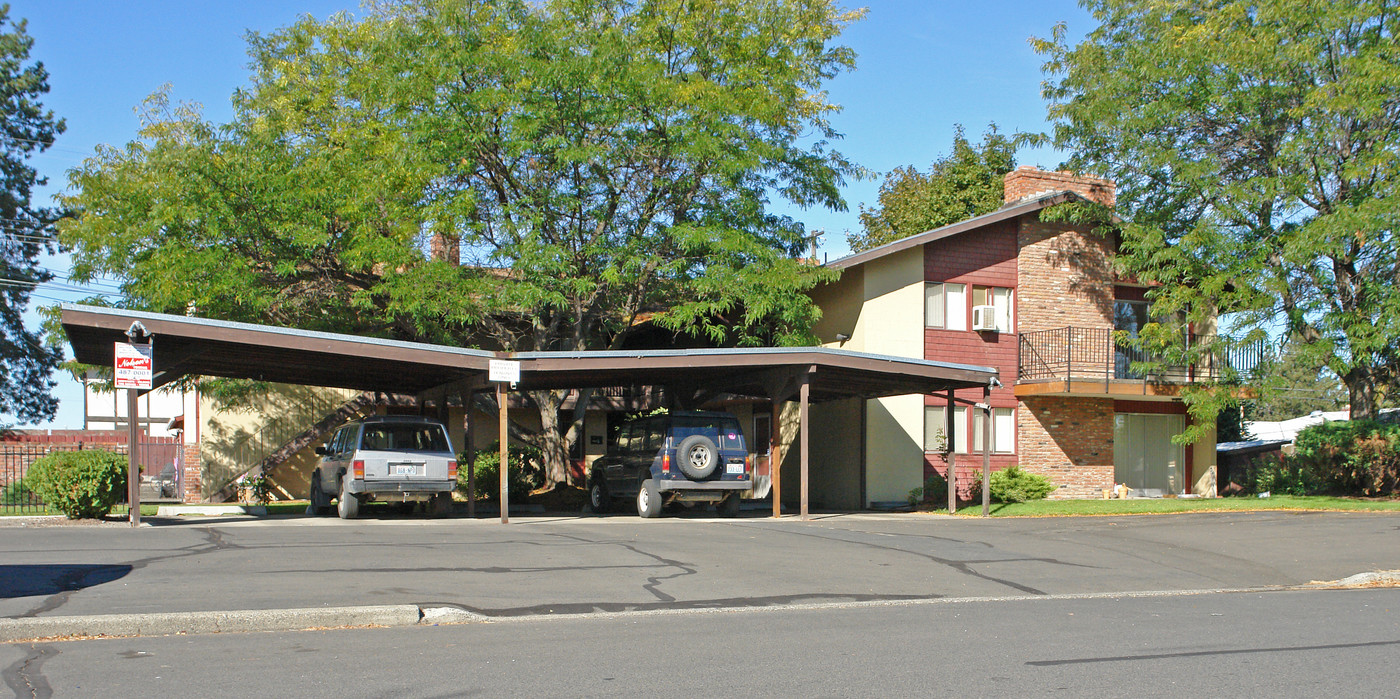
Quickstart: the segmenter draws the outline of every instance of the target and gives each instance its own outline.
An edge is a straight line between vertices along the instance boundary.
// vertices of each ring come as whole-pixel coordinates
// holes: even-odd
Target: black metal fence
[[[1212,335],[1186,335],[1183,347],[1173,356],[1155,354],[1119,341],[1111,329],[1066,327],[1057,329],[1020,334],[1018,379],[1023,381],[1046,380],[1136,380],[1181,383],[1227,380],[1247,381],[1268,357],[1267,346],[1262,342],[1240,344]]]
[[[100,449],[127,455],[127,445],[85,445],[81,443],[22,443],[0,443],[0,513],[42,514],[47,512],[46,504],[24,483],[30,468],[35,461],[53,452],[89,449]],[[184,492],[181,464],[183,445],[174,440],[140,443],[139,459],[142,471],[142,501],[181,500]],[[128,499],[124,488],[118,502],[125,505]]]

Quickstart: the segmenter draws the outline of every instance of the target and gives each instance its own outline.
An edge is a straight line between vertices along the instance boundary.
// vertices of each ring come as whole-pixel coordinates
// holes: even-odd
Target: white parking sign
[[[153,354],[151,344],[115,343],[115,387],[119,389],[151,389]]]

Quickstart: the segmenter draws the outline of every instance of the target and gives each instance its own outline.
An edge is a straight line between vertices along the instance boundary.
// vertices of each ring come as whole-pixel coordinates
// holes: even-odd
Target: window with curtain
[[[953,330],[966,330],[968,309],[966,302],[967,285],[951,283],[926,283],[925,288],[925,303],[926,327]]]

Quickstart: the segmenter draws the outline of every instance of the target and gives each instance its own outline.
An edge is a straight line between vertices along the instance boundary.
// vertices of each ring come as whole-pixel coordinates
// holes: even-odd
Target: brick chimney
[[[1004,177],[1004,203],[1011,203],[1040,196],[1051,192],[1064,191],[1072,191],[1090,200],[1112,207],[1116,200],[1116,187],[1113,181],[1105,179],[1074,174],[1069,172],[1046,171],[1030,166],[1021,166],[1014,171],[1007,173]]]
[[[460,265],[460,239],[456,236],[448,236],[434,232],[430,237],[430,258],[436,260],[443,260],[455,265]]]

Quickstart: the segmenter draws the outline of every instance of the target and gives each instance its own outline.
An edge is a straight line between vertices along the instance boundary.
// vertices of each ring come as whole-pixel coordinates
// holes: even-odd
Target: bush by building
[[[1004,503],[1016,503],[1043,499],[1056,488],[1047,477],[1023,471],[1015,464],[1003,470],[990,473],[989,488],[991,499]]]
[[[509,497],[511,502],[524,502],[530,492],[539,488],[544,482],[544,475],[542,452],[532,445],[511,444],[508,456],[509,464]],[[477,451],[473,464],[475,493],[478,499],[499,499],[499,443],[494,443],[487,448]],[[467,482],[466,469],[459,469],[458,492],[467,493]],[[459,463],[466,464],[465,454],[459,454]]]
[[[120,498],[126,485],[127,460],[124,456],[105,450],[83,450],[54,452],[34,462],[25,479],[25,484],[49,506],[64,514],[70,519],[99,518],[107,515]]]

